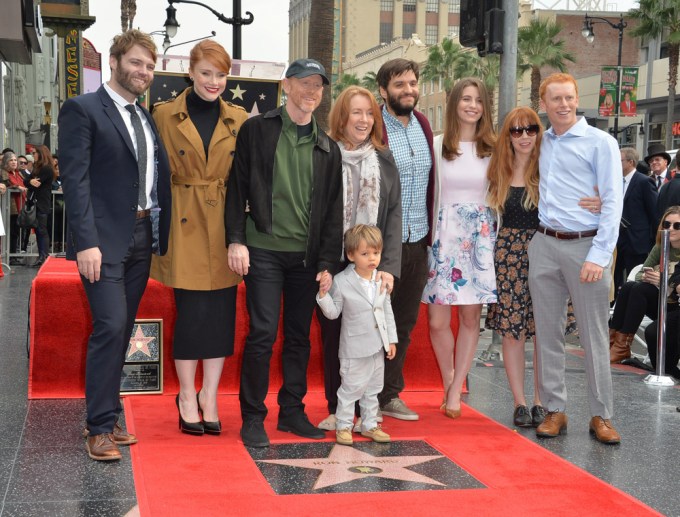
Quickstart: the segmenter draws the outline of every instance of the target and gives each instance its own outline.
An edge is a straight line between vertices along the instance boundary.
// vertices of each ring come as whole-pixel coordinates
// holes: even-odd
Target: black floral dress
[[[504,208],[502,227],[498,232],[495,245],[494,262],[496,274],[498,303],[488,305],[485,327],[495,331],[501,335],[519,339],[524,334],[525,338],[534,337],[535,327],[532,304],[528,283],[529,265],[527,249],[539,223],[537,208],[527,211],[522,205],[525,187],[512,187]],[[576,322],[570,301],[568,310],[566,334],[576,333]]]

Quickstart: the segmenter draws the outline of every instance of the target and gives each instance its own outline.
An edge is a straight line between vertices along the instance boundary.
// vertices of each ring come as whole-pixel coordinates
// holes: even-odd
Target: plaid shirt
[[[399,171],[401,186],[402,210],[402,242],[417,242],[426,236],[429,230],[428,214],[426,202],[429,174],[432,164],[430,149],[424,131],[415,116],[411,114],[409,122],[406,127],[383,106],[383,118],[388,134],[389,147],[392,152]]]

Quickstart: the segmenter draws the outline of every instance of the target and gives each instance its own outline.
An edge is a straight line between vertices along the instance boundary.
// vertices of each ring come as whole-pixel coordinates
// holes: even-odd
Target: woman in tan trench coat
[[[211,40],[203,40],[191,50],[189,73],[193,84],[173,100],[156,105],[153,114],[170,159],[173,204],[168,254],[153,258],[151,276],[174,289],[177,312],[173,344],[173,355],[181,389],[176,399],[179,415],[179,427],[182,432],[200,435],[204,433],[219,434],[221,429],[217,408],[217,391],[225,357],[233,354],[237,285],[242,279],[228,268],[224,218],[227,179],[231,168],[237,133],[247,117],[245,110],[221,99],[232,61],[222,46]],[[201,390],[196,394],[195,377],[198,360],[203,360],[203,378]]]

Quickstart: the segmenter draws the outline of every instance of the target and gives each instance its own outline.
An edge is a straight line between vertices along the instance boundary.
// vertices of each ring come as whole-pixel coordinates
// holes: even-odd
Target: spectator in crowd
[[[660,194],[663,185],[669,182],[674,177],[668,174],[668,168],[671,158],[663,144],[658,143],[656,144],[651,144],[648,148],[648,153],[644,160],[649,167],[651,176],[655,184],[657,190]]]
[[[477,348],[482,304],[497,302],[493,252],[496,235],[496,218],[485,199],[488,186],[487,173],[490,157],[496,141],[493,126],[489,95],[483,83],[475,78],[463,78],[456,83],[447,101],[444,133],[434,138],[435,156],[434,208],[431,226],[434,230],[432,245],[429,249],[429,277],[422,295],[422,301],[428,304],[428,320],[431,339],[440,370],[445,391],[442,408],[446,416],[454,419],[461,416],[461,394]],[[455,340],[450,326],[452,306],[457,306],[459,323],[458,336]]]
[[[434,170],[433,137],[430,125],[426,117],[415,108],[419,99],[419,65],[414,61],[399,58],[388,61],[381,66],[376,76],[380,94],[384,101],[382,109],[383,138],[392,152],[398,169],[401,187],[402,212],[401,249],[401,269],[391,295],[392,306],[396,324],[399,344],[395,359],[386,363],[384,387],[379,397],[380,407],[383,415],[403,420],[414,421],[419,419],[419,415],[405,404],[400,395],[405,386],[403,370],[410,339],[410,334],[416,323],[420,308],[420,298],[427,279],[427,245],[431,239],[428,213],[432,208],[432,196],[428,194],[432,185]]]
[[[18,224],[18,215],[21,211],[27,198],[27,188],[18,167],[18,162],[15,153],[11,150],[3,153],[0,167],[2,175],[7,187],[11,189],[10,216],[9,226],[10,242],[10,252],[13,253],[25,252],[30,234],[30,229],[21,229]],[[13,265],[18,262],[10,260]]]
[[[372,94],[367,89],[357,86],[349,86],[338,96],[329,115],[330,137],[338,143],[342,157],[344,211],[343,209],[343,228],[345,232],[358,223],[376,226],[382,231],[383,246],[377,278],[381,283],[381,289],[386,289],[390,294],[401,269],[401,198],[398,171],[391,152],[382,141],[383,128],[380,117],[380,109]],[[342,315],[335,319],[327,319],[319,307],[316,314],[320,323],[323,351],[325,392],[329,414],[317,427],[327,430],[336,430],[335,414],[338,400],[337,393],[340,386],[340,361],[338,356]]]
[[[533,304],[538,352],[537,358],[540,399],[548,412],[543,422],[535,429],[538,437],[556,437],[567,428],[565,369],[565,347],[564,330],[568,299],[572,300],[579,330],[580,345],[585,349],[585,367],[588,377],[588,394],[591,417],[589,429],[601,443],[618,444],[621,438],[611,422],[613,411],[613,394],[607,342],[607,327],[612,255],[617,239],[622,207],[622,196],[619,149],[613,137],[589,125],[584,117],[578,117],[578,88],[575,80],[570,74],[556,73],[544,79],[540,87],[541,104],[551,124],[542,141],[539,159],[539,226],[529,246],[529,286]],[[591,195],[593,186],[597,186],[602,203],[600,212],[583,210],[577,205],[580,198]]]
[[[228,267],[224,217],[226,194],[226,183],[230,173],[238,131],[247,117],[245,110],[222,99],[231,65],[231,58],[221,45],[212,40],[203,40],[194,46],[190,54],[189,74],[193,85],[172,100],[155,106],[153,115],[171,160],[173,208],[168,254],[152,258],[151,276],[173,288],[177,311],[173,340],[173,355],[180,386],[177,401],[181,431],[190,434],[220,434],[221,425],[218,415],[217,393],[225,358],[233,354],[236,319],[237,286],[242,279]],[[202,364],[203,377],[201,390],[196,394],[195,376],[199,360]]]
[[[661,276],[659,269],[661,250],[661,230],[669,230],[670,253],[668,266],[669,276],[669,295],[667,307],[669,314],[678,310],[678,299],[674,289],[680,284],[680,275],[672,275],[676,264],[680,261],[680,206],[674,206],[667,209],[658,228],[656,243],[643,263],[643,268],[636,276],[635,281],[627,282],[623,285],[619,293],[609,325],[611,341],[610,356],[610,363],[618,363],[623,360],[631,357],[631,345],[635,334],[645,315],[655,321],[658,316],[659,284]]]
[[[652,179],[636,171],[636,164],[639,159],[638,153],[634,148],[628,147],[620,150],[623,173],[623,208],[617,244],[616,264],[614,274],[615,294],[619,291],[626,277],[634,267],[642,263],[653,246],[656,221],[657,192]]]
[[[307,369],[310,351],[309,336],[317,289],[328,290],[342,253],[342,164],[340,149],[317,124],[312,112],[320,105],[324,86],[329,84],[324,67],[313,59],[298,59],[289,66],[282,84],[288,100],[284,106],[246,121],[238,134],[234,162],[228,183],[226,217],[229,268],[244,277],[250,325],[244,348],[239,396],[242,418],[241,438],[246,446],[267,447],[270,443],[263,424],[268,411],[264,403],[269,385],[269,367],[272,350],[277,334],[282,298],[284,335],[282,349],[283,382],[278,395],[279,412],[277,429],[308,438],[321,439],[326,433],[310,423],[305,413],[303,400],[307,391]]]
[[[55,174],[53,166],[52,156],[48,148],[43,145],[39,145],[34,148],[33,154],[35,161],[35,167],[33,172],[29,178],[23,182],[29,190],[29,195],[36,204],[36,209],[37,223],[36,234],[39,257],[32,267],[40,267],[49,255],[50,239],[47,227],[48,218],[51,212],[51,197],[52,183],[55,178]]]

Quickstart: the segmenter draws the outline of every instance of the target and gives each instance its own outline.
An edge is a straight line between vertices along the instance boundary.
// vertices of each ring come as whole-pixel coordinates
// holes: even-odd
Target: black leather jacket
[[[227,246],[232,243],[246,244],[246,217],[251,217],[258,231],[268,234],[272,234],[272,195],[275,152],[283,124],[280,108],[255,117],[245,121],[238,134],[234,159],[228,182],[225,221]],[[315,264],[318,271],[327,270],[333,274],[337,271],[342,251],[342,209],[343,197],[341,155],[338,146],[319,128],[313,152],[313,177],[309,232],[304,263],[313,268]]]

